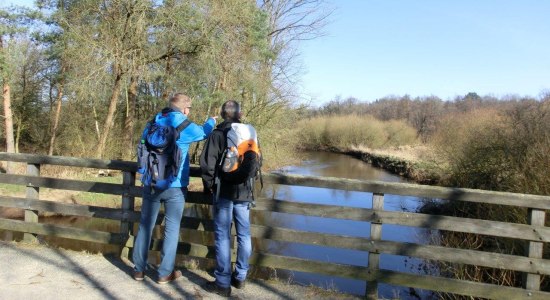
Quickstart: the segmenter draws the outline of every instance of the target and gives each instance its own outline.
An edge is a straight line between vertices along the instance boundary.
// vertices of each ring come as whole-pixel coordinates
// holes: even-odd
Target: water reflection
[[[404,180],[400,177],[387,172],[381,169],[372,167],[371,165],[359,160],[346,155],[323,152],[310,152],[305,154],[306,159],[302,165],[284,168],[283,171],[293,174],[320,176],[336,177],[352,179],[377,180],[392,182],[403,182]]]
[[[305,154],[307,158],[302,165],[285,168],[282,172],[303,175],[337,177],[350,179],[373,180],[392,182],[405,182],[405,179],[382,170],[349,156],[339,154],[314,152]],[[265,196],[292,201],[362,208],[372,208],[372,193],[305,187],[281,186],[273,186],[265,189]],[[278,226],[299,230],[368,238],[370,234],[370,223],[355,221],[306,216],[299,216],[281,213],[272,213],[264,218],[264,222],[274,223]],[[312,246],[294,243],[275,243],[273,250],[280,254],[314,260],[363,266],[368,266],[368,253],[366,252],[327,247]],[[302,284],[313,284],[363,296],[367,283],[357,280],[345,279],[302,272],[292,272],[293,280]],[[382,240],[427,244],[431,238],[432,231],[397,225],[383,225],[382,232]],[[383,254],[381,257],[380,268],[404,272],[417,272],[425,265],[422,260],[400,256]],[[384,195],[384,209],[392,211],[415,211],[422,203],[420,198],[394,195]],[[380,284],[379,289],[380,296],[384,298],[391,298],[397,295],[402,299],[419,299],[415,296],[410,296],[409,289],[390,285]],[[414,291],[424,297],[429,297],[428,292]]]

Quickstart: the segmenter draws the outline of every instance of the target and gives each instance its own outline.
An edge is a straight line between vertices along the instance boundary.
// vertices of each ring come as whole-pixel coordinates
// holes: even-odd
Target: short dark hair
[[[240,106],[238,102],[234,100],[229,100],[222,104],[220,113],[221,117],[225,120],[231,119],[234,120],[238,120],[240,117],[241,110]]]

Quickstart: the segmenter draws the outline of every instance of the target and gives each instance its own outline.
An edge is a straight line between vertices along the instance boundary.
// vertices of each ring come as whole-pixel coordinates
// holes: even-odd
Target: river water
[[[282,172],[293,174],[338,177],[342,178],[396,182],[406,182],[404,178],[374,167],[362,161],[346,155],[321,152],[303,153],[303,161],[301,165],[284,168]],[[372,208],[372,193],[359,192],[292,186],[265,186],[263,192],[265,196],[292,201],[366,208]],[[264,221],[283,227],[299,230],[368,238],[370,234],[370,224],[365,222],[342,220],[277,213],[264,216]],[[271,242],[267,246],[271,253],[307,259],[361,266],[368,266],[368,252],[309,245],[295,243]],[[365,295],[366,283],[362,281],[301,272],[278,274],[282,278],[289,276],[296,284],[313,285],[359,295]],[[382,225],[382,239],[386,240],[427,244],[435,233],[422,229],[393,225]],[[62,225],[112,232],[119,231],[119,221],[73,217],[63,217],[61,218],[45,218],[39,222],[55,223]],[[422,273],[426,265],[422,260],[395,255],[381,254],[380,261],[380,268],[390,270],[405,272]],[[92,252],[117,252],[119,247],[51,237],[42,237],[43,241],[52,245],[75,250],[86,250]],[[432,298],[428,292],[417,290],[412,293],[408,288],[379,284],[379,295],[383,298],[416,299]],[[384,195],[384,209],[395,211],[415,211],[422,203],[420,198],[392,195]],[[0,238],[9,239],[20,239],[21,234],[0,232]]]
[[[392,182],[406,182],[405,178],[389,173],[348,155],[320,152],[304,153],[304,159],[302,165],[285,168],[283,171],[289,174],[338,177],[351,179],[374,180]],[[266,194],[276,198],[304,202],[366,208],[372,208],[372,193],[356,192],[318,188],[287,186],[277,186],[275,190],[267,189]],[[370,234],[370,223],[363,222],[281,214],[273,213],[274,222],[288,228],[342,235],[368,238]],[[368,266],[368,253],[360,251],[285,243],[274,243],[272,251],[278,251],[282,254],[309,259],[361,266]],[[326,288],[330,288],[354,294],[365,295],[366,283],[362,281],[300,272],[292,273],[293,281],[306,285],[312,284]],[[422,229],[388,224],[382,226],[382,240],[428,244],[436,232]],[[424,261],[407,257],[385,254],[381,254],[380,261],[380,268],[390,270],[405,272],[422,273],[427,266]],[[394,195],[384,195],[384,209],[394,211],[415,211],[424,203],[420,198]],[[379,284],[379,296],[384,298],[419,299],[432,298],[428,292],[419,290],[412,291],[408,288]]]

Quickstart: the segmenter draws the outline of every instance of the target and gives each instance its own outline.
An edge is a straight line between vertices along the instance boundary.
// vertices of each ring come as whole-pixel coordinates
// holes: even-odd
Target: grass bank
[[[359,159],[376,167],[384,169],[390,172],[412,180],[415,182],[423,184],[438,184],[443,176],[441,167],[437,160],[433,155],[433,150],[429,147],[417,145],[418,146],[404,146],[385,149],[378,149],[374,150],[358,147],[354,147],[350,149],[342,150],[334,150],[334,152],[345,154]]]

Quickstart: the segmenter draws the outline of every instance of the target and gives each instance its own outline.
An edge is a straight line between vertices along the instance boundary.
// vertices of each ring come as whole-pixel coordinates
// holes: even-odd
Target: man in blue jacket
[[[139,281],[143,280],[147,264],[148,252],[152,234],[159,211],[161,203],[164,203],[165,219],[164,241],[161,252],[161,261],[158,271],[158,283],[166,283],[174,280],[182,276],[181,271],[174,269],[176,252],[179,238],[179,232],[189,180],[189,158],[188,151],[191,143],[203,140],[209,136],[216,124],[215,117],[209,118],[202,126],[186,121],[191,109],[192,100],[187,96],[178,92],[169,101],[170,107],[164,109],[155,116],[154,123],[163,126],[169,126],[176,128],[186,122],[186,126],[179,134],[176,144],[181,155],[179,159],[181,163],[174,180],[169,183],[167,188],[160,188],[153,186],[149,180],[144,179],[148,176],[142,176],[143,190],[143,198],[139,230],[135,242],[133,253],[134,273],[133,278]],[[142,137],[146,135],[150,125],[144,130]],[[143,174],[144,170],[140,168],[139,172]]]

